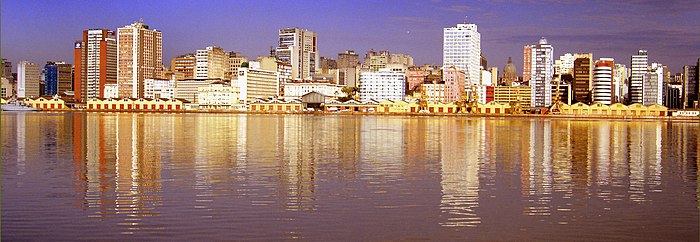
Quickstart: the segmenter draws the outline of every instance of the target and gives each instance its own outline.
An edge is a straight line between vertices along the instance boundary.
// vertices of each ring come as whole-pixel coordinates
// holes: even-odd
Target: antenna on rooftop
[[[468,20],[468,16],[465,15],[464,20],[464,24],[467,24],[468,22],[467,18]]]

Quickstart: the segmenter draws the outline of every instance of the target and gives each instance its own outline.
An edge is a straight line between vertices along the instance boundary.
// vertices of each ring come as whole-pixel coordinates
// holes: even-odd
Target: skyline
[[[393,53],[404,53],[413,56],[416,64],[442,65],[442,29],[464,22],[465,15],[468,22],[477,24],[482,37],[482,52],[490,65],[501,69],[512,55],[518,74],[522,74],[522,49],[524,45],[536,43],[543,36],[554,46],[555,58],[567,53],[593,53],[593,58],[612,57],[618,63],[629,65],[630,57],[640,49],[649,50],[650,61],[667,65],[672,73],[680,72],[682,66],[694,63],[700,55],[700,30],[694,20],[700,18],[700,5],[693,1],[675,0],[662,2],[641,0],[624,3],[606,3],[602,1],[569,1],[563,4],[552,1],[475,1],[469,5],[456,1],[320,2],[305,1],[285,2],[275,1],[230,3],[225,1],[192,2],[186,1],[149,1],[89,2],[5,1],[1,4],[2,24],[2,56],[15,64],[24,59],[40,64],[50,61],[65,61],[73,64],[72,46],[84,30],[94,28],[116,29],[142,19],[153,28],[163,32],[163,62],[167,65],[173,57],[210,46],[220,46],[229,51],[236,51],[252,59],[258,56],[267,56],[271,47],[277,47],[278,30],[287,27],[299,27],[317,32],[320,56],[337,59],[337,54],[349,49],[354,50],[363,57],[368,49],[382,50],[387,49]],[[530,17],[542,11],[552,14],[542,17]],[[50,32],[51,38],[44,37]]]

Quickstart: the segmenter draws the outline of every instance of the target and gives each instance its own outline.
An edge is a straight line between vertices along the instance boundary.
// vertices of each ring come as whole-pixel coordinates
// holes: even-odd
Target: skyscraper
[[[647,72],[648,64],[648,55],[646,50],[639,50],[637,55],[632,55],[631,60],[631,71],[629,83],[629,103],[643,103],[643,84],[644,76]]]
[[[66,91],[72,91],[72,65],[68,64],[64,62],[47,62],[44,68],[44,79],[45,83],[44,88],[44,96],[51,96],[62,93]]]
[[[225,52],[223,48],[216,46],[209,46],[202,50],[197,50],[196,53],[195,78],[200,79],[212,79],[217,78],[224,79],[226,72],[229,71],[229,53]]]
[[[118,89],[120,97],[129,97],[136,98],[143,97],[144,93],[144,80],[148,78],[157,79],[162,78],[163,65],[162,60],[162,33],[152,28],[140,21],[118,29]]]
[[[593,84],[592,101],[602,103],[608,105],[612,104],[614,102],[614,98],[613,77],[614,59],[610,58],[602,58],[595,62],[593,73]]]
[[[454,66],[465,72],[466,76],[466,81],[465,85],[477,85],[480,81],[480,69],[481,57],[480,34],[478,31],[476,24],[466,22],[463,24],[457,24],[457,26],[444,28],[443,35],[443,68],[447,68]]]
[[[528,83],[532,77],[532,56],[533,58],[532,51],[534,45],[525,45],[523,49],[523,81],[524,83]]]
[[[82,41],[76,41],[74,47],[74,63],[75,65],[73,83],[74,96],[76,100],[84,101],[90,98],[104,98],[104,84],[117,84],[117,42],[113,31],[105,29],[90,29],[83,31]]]
[[[648,68],[646,73],[643,75],[642,102],[643,105],[651,105],[655,104],[662,105],[663,103],[663,93],[664,73],[664,69],[662,65],[657,63],[652,63]]]
[[[292,78],[295,80],[309,80],[319,66],[319,56],[317,48],[317,36],[315,32],[308,30],[297,28],[285,28],[279,30],[279,44],[276,50],[276,54],[279,60],[285,63],[292,65]]]
[[[574,102],[590,103],[591,99],[590,94],[591,93],[593,68],[592,69],[593,59],[592,53],[586,53],[582,54],[576,53],[573,58],[574,58],[573,65],[573,73],[574,81],[573,86],[574,98]]]
[[[693,104],[698,100],[698,65],[683,66],[683,77],[684,79],[682,83],[683,97],[683,108],[694,108]],[[700,65],[700,60],[698,64]]]
[[[338,84],[342,85],[353,86],[357,87],[357,81],[359,72],[358,69],[359,64],[360,66],[359,55],[352,50],[347,50],[344,52],[338,54],[337,66],[339,70],[339,79]]]
[[[551,88],[551,82],[554,74],[553,63],[553,54],[554,50],[552,45],[547,43],[546,38],[541,38],[538,43],[538,44],[531,47],[531,51],[532,55],[531,60],[532,66],[530,70],[531,74],[529,85],[531,87],[532,97],[531,105],[534,107],[549,107],[552,101]]]
[[[37,64],[32,63],[27,61],[19,61],[17,68],[17,97],[20,98],[30,97],[31,98],[35,98],[40,96],[40,70]]]
[[[507,63],[504,68],[503,74],[502,83],[507,86],[512,86],[513,83],[518,81],[518,77],[515,65],[512,63],[512,59],[510,56]]]

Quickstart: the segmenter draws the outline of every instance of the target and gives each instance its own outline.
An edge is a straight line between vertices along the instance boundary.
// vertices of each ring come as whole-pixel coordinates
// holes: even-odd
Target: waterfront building
[[[163,77],[162,46],[162,32],[151,28],[141,21],[129,25],[119,28],[117,40],[118,50],[117,61],[118,59],[118,88],[120,97],[129,97],[136,98],[143,97],[144,91],[144,81],[148,78],[158,79]]]
[[[614,103],[623,102],[628,99],[628,81],[629,73],[628,69],[625,65],[621,64],[615,64],[613,70],[613,81]]]
[[[494,101],[500,103],[507,103],[511,104],[519,101],[523,109],[530,109],[531,105],[531,97],[532,99],[531,90],[532,88],[529,86],[495,86],[494,89]]]
[[[532,45],[531,70],[531,77],[528,85],[533,88],[531,90],[532,94],[531,105],[534,107],[549,107],[551,104],[551,82],[554,74],[553,71],[553,55],[554,49],[552,45],[547,43],[546,38],[541,38],[537,45]]]
[[[228,80],[235,79],[235,75],[237,75],[238,71],[238,69],[242,67],[243,63],[249,62],[248,61],[248,57],[244,56],[243,57],[240,53],[234,52],[228,52],[229,57],[228,60],[229,69],[225,75],[224,79]],[[290,70],[290,74],[289,74],[291,77],[291,67]]]
[[[458,24],[453,27],[444,28],[443,33],[443,67],[447,67],[454,66],[465,72],[466,76],[466,81],[465,85],[475,85],[479,83],[480,79],[481,44],[480,39],[480,35],[476,24],[466,22],[463,24]]]
[[[683,108],[693,108],[697,106],[693,105],[698,102],[698,89],[699,83],[698,66],[700,66],[700,58],[699,61],[696,65],[683,66],[683,80],[682,84],[683,98]]]
[[[663,106],[664,106],[670,109],[684,109],[683,102],[683,97],[682,86],[681,84],[677,84],[665,83],[664,86],[663,102]]]
[[[196,102],[199,91],[199,87],[206,87],[214,83],[223,82],[229,84],[229,81],[220,79],[184,79],[182,80],[176,80],[175,85],[174,94],[176,99],[180,99],[185,100],[192,103]]]
[[[225,52],[223,48],[216,46],[209,46],[202,50],[197,50],[196,53],[195,76],[196,79],[213,79],[217,78],[221,79],[225,79],[225,75],[227,71],[230,71],[229,58],[229,53]]]
[[[522,75],[523,83],[529,83],[529,82],[532,77],[532,56],[533,58],[532,51],[534,45],[525,45],[523,48],[523,73]]]
[[[55,96],[58,92],[58,69],[56,65],[52,62],[48,62],[45,64],[42,72],[44,76],[43,95],[46,96]]]
[[[309,30],[297,28],[285,28],[279,30],[279,39],[278,46],[275,53],[279,60],[292,66],[292,78],[295,80],[310,80],[312,75],[316,72],[319,65],[319,54],[317,48],[317,34],[314,32]]]
[[[448,102],[448,93],[450,93],[452,88],[443,83],[437,84],[428,83],[420,85],[420,90],[421,94],[425,97],[425,101],[430,102]]]
[[[321,83],[315,82],[313,83],[288,83],[285,87],[284,98],[287,99],[301,98],[304,95],[312,92],[316,92],[321,94],[327,97],[334,98],[342,97],[348,95],[342,91],[342,87],[331,83]]]
[[[657,63],[652,63],[648,68],[647,72],[643,76],[642,96],[643,94],[642,104],[646,106],[655,104],[662,105],[663,103],[663,97],[664,69],[662,65]]]
[[[4,77],[0,77],[2,82],[0,83],[1,97],[4,98],[8,98],[12,97],[13,94],[12,89],[12,85],[10,82],[10,80],[3,76]]]
[[[1,59],[2,63],[2,77],[3,77],[9,80],[7,81],[13,82],[12,67],[12,62],[6,60],[6,59],[3,58]]]
[[[48,62],[44,67],[44,79],[45,83],[44,88],[44,96],[52,96],[58,94],[62,94],[67,91],[72,91],[72,82],[73,76],[72,69],[72,65],[64,62]]]
[[[451,66],[443,70],[442,74],[442,79],[447,88],[445,92],[445,97],[443,102],[450,102],[459,101],[462,97],[466,80],[466,73],[462,70],[458,69],[457,67]]]
[[[197,103],[200,109],[229,109],[236,110],[243,109],[246,107],[239,103],[239,92],[235,86],[226,85],[222,83],[215,83],[209,85],[205,87],[199,87],[198,90]]]
[[[516,68],[512,61],[512,57],[509,57],[508,60],[507,64],[504,66],[502,79],[501,80],[501,85],[512,86],[514,82],[515,83],[518,82],[518,76]]]
[[[118,90],[118,85],[116,84],[105,84],[103,88],[104,93],[103,97],[106,98],[114,98],[114,99],[118,98],[119,93]]]
[[[25,98],[24,101],[25,104],[35,108],[38,108],[44,110],[63,110],[68,108],[65,101],[56,96],[54,96],[49,99],[44,97],[30,98]]]
[[[388,68],[384,68],[376,72],[364,72],[360,74],[360,82],[359,86],[360,90],[360,98],[362,101],[377,100],[403,100],[406,88],[406,79],[405,74],[399,71],[394,71]]]
[[[256,111],[279,112],[299,112],[304,109],[303,104],[299,99],[283,100],[273,98],[271,99],[256,99],[250,102],[248,106],[250,111]]]
[[[279,95],[284,97],[285,93],[285,86],[290,83],[294,83],[294,79],[292,77],[292,67],[291,65],[278,60],[275,56],[270,56],[268,57],[260,57],[254,62],[250,62],[250,69],[258,69],[277,72],[279,81]]]
[[[241,67],[238,72],[237,79],[232,80],[232,86],[237,86],[238,90],[240,90],[240,94],[239,99],[246,103],[252,102],[253,100],[265,98],[274,98],[279,97],[279,76],[277,71],[264,70]]]
[[[615,90],[613,83],[614,59],[610,58],[602,58],[595,62],[594,66],[593,77],[593,84],[592,103],[600,103],[608,105],[612,104],[615,100],[614,98],[615,94],[614,90]]]
[[[107,29],[91,29],[83,31],[82,40],[76,41],[74,47],[74,59],[73,84],[74,98],[78,101],[82,102],[90,98],[104,98],[104,85],[117,83],[117,40],[114,32]]]
[[[23,98],[27,97],[31,98],[35,98],[40,96],[40,76],[41,72],[37,64],[26,61],[20,61],[17,66],[17,98]]]
[[[631,57],[631,66],[629,82],[629,103],[642,103],[644,95],[643,94],[643,89],[644,77],[648,70],[648,54],[646,50],[639,50],[637,54]]]
[[[152,99],[155,98],[166,99],[170,99],[175,98],[175,86],[176,80],[161,79],[157,79],[149,78],[144,80],[144,86],[145,90],[144,93],[144,97]]]
[[[88,110],[103,111],[148,111],[152,112],[175,111],[183,110],[185,105],[191,103],[181,99],[166,99],[132,98],[107,98],[103,99],[97,98],[91,98],[86,100],[88,101],[86,106]]]
[[[187,79],[191,79],[195,77],[196,55],[192,53],[180,55],[172,59],[171,64],[171,71],[174,72],[175,78],[177,80]]]
[[[573,84],[574,90],[574,102],[578,102],[591,103],[591,94],[593,71],[592,65],[593,63],[593,58],[592,53],[577,53],[574,55],[573,74],[574,80]]]

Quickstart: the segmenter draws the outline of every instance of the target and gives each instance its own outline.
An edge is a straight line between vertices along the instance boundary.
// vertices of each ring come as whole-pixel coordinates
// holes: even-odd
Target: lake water
[[[303,239],[308,240],[575,240],[698,240],[700,226],[698,172],[700,145],[700,124],[694,122],[620,121],[573,121],[556,119],[293,115],[82,113],[2,113],[2,240],[166,240],[174,238],[189,240]]]

